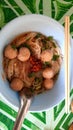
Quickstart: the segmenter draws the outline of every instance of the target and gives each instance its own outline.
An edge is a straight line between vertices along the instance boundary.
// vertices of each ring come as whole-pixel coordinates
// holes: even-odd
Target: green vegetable
[[[0,5],[0,28],[2,28],[4,26],[5,22],[5,17],[3,9],[2,9]]]
[[[43,51],[47,49],[50,49],[49,44],[46,40],[44,40],[44,44],[42,48],[42,52]]]
[[[46,65],[47,65],[51,64],[48,62],[43,63]]]
[[[30,46],[26,43],[24,43],[24,47],[28,47],[26,48],[30,49]]]
[[[59,55],[53,55],[53,56],[52,60],[55,61],[59,58]]]
[[[33,83],[33,86],[36,87],[41,84],[43,79],[41,77],[39,78],[36,77]]]
[[[48,40],[53,40],[53,36],[48,36],[48,38],[47,36]]]
[[[46,43],[45,46],[46,49],[49,49],[49,43]]]
[[[35,78],[35,84],[39,83],[39,78]]]
[[[26,43],[24,43],[22,44],[16,48],[19,49],[22,47],[25,47],[29,49],[30,49],[30,46]]]
[[[37,90],[41,88],[41,85],[38,85],[35,89]]]
[[[55,43],[53,42],[52,42],[55,49],[57,47]]]
[[[36,39],[40,37],[42,35],[39,33],[38,32],[34,38]]]
[[[17,49],[16,45],[12,44],[11,46],[14,50]]]
[[[32,86],[31,85],[30,90],[33,94],[34,90]]]
[[[47,42],[47,40],[45,39],[41,39],[41,40],[45,45]]]
[[[35,76],[35,73],[34,72],[30,72],[32,73],[28,73],[30,74],[28,75],[30,78]]]
[[[25,40],[27,41],[30,40],[31,37],[29,37]]]
[[[42,51],[46,50],[46,48],[44,47],[42,47]]]
[[[50,67],[51,67],[51,63],[50,62],[46,62],[44,63],[43,64],[43,68]]]

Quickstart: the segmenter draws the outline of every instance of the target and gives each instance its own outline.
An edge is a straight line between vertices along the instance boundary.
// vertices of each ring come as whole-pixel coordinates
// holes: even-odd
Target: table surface
[[[73,39],[73,0],[0,0],[0,30],[4,26],[10,21],[16,17],[18,17],[21,15],[30,14],[32,13],[46,15],[55,19],[63,25],[64,25],[64,21],[65,15],[69,15],[70,17],[70,33]],[[22,129],[20,130],[68,130],[69,125],[73,122],[73,115],[71,112],[68,114],[65,113],[65,100],[64,100],[61,102],[56,106],[54,108],[48,109],[48,111],[41,112],[37,112],[33,113],[32,112],[28,112],[22,126]],[[12,107],[5,103],[4,99],[0,96],[0,130],[12,130],[14,123],[14,122],[16,118],[17,112],[11,108]],[[73,98],[73,88],[70,93],[71,99]]]

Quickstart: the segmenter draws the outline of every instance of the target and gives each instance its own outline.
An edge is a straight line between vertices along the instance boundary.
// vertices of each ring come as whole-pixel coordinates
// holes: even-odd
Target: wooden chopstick
[[[70,19],[69,21],[69,16],[66,16],[65,19],[65,56],[64,54],[65,62],[65,109],[66,113],[69,113],[70,103],[70,34],[69,25]]]

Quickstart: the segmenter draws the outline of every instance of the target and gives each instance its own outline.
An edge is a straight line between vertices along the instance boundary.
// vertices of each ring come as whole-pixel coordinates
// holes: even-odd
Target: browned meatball
[[[30,52],[28,48],[24,47],[20,48],[18,56],[18,59],[23,62],[28,60],[30,56]]]
[[[47,89],[52,89],[54,84],[54,83],[53,79],[45,79],[44,82],[44,87]]]
[[[53,52],[50,50],[46,50],[42,52],[41,55],[41,61],[44,62],[48,62],[52,59],[53,55]]]
[[[10,85],[12,89],[16,91],[20,91],[24,86],[24,84],[22,80],[18,78],[14,78],[11,83]]]
[[[44,78],[49,78],[47,79],[53,78],[54,74],[54,72],[52,68],[47,68],[43,70],[42,74]]]
[[[60,65],[59,65],[58,61],[52,61],[52,67],[54,74],[54,75],[58,73],[60,69]]]
[[[10,46],[12,45],[8,45],[5,49],[4,54],[7,58],[12,59],[16,57],[17,55],[17,49],[14,49]]]

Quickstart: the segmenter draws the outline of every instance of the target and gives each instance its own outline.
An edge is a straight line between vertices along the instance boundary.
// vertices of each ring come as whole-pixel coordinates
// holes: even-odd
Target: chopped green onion
[[[30,46],[26,43],[24,43],[22,44],[16,48],[19,49],[22,47],[25,47],[29,49],[30,49]]]
[[[41,88],[41,85],[38,85],[35,89],[37,90]]]
[[[53,36],[48,36],[48,38],[47,36],[48,40],[53,40]]]
[[[48,42],[47,41],[46,39],[41,39],[41,40],[44,44]]]
[[[51,67],[51,63],[50,62],[46,62],[43,64],[43,68],[50,67]]]
[[[29,37],[25,40],[27,41],[30,40],[31,37]]]
[[[40,37],[42,35],[39,33],[38,32],[34,38],[36,39]]]
[[[28,75],[30,78],[35,76],[35,73],[34,72],[30,72],[32,73],[28,73],[30,74]]]
[[[53,55],[53,56],[52,60],[55,61],[59,58],[59,55]]]
[[[33,87],[30,87],[30,90],[33,94],[34,90]]]
[[[42,47],[42,51],[46,50],[46,48],[44,47]]]
[[[14,49],[16,49],[16,45],[12,44],[11,47]]]
[[[52,42],[55,49],[57,47],[55,43],[56,42]]]
[[[46,49],[49,49],[49,43],[46,43],[45,46]]]
[[[43,63],[46,65],[47,65],[51,64],[48,62]]]
[[[30,49],[30,46],[26,43],[24,43],[24,47],[28,47],[26,48]]]
[[[26,47],[25,46],[24,44],[26,43],[22,44],[16,48],[19,49],[22,47]]]

